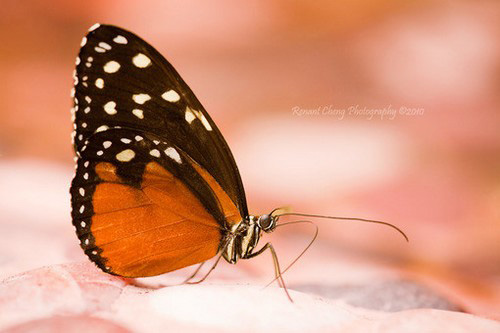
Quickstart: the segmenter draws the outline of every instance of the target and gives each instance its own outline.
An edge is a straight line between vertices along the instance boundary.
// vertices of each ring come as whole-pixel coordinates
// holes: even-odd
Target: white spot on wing
[[[143,111],[144,110],[138,109],[134,109],[132,112],[134,115],[140,119],[143,119],[144,118]]]
[[[96,52],[102,53],[106,52],[106,50],[100,47],[97,46],[94,48]]]
[[[128,43],[127,39],[124,36],[118,35],[112,40],[116,43],[121,44],[126,44]]]
[[[89,32],[92,31],[93,31],[99,27],[100,25],[99,23],[95,23],[95,24],[91,26],[88,30]]]
[[[140,68],[144,68],[150,65],[151,63],[151,62],[150,58],[145,55],[141,53],[138,53],[137,55],[133,57],[132,61],[135,66]]]
[[[196,116],[195,115],[189,107],[186,107],[185,115],[185,119],[190,125],[195,118],[196,120]]]
[[[82,228],[85,228],[86,226],[86,224],[83,220],[80,225],[81,225]]]
[[[142,137],[138,135],[136,137],[135,135],[135,140],[138,141],[138,142],[143,140],[143,137]]]
[[[110,101],[104,105],[104,108],[105,112],[109,114],[109,115],[113,115],[117,113],[116,108],[116,103],[114,101]]]
[[[126,149],[116,155],[117,160],[121,162],[128,162],[134,158],[135,157],[135,153],[134,151],[130,149]]]
[[[82,47],[86,44],[87,40],[87,38],[85,37],[83,37],[80,45]]]
[[[104,42],[101,42],[97,45],[100,47],[106,50],[111,50],[111,46],[108,44]]]
[[[102,150],[98,150],[100,151],[97,151],[96,155],[97,153],[97,156],[102,156],[104,152]]]
[[[108,73],[115,73],[120,69],[120,65],[118,62],[114,61],[108,61],[104,66],[104,71]]]
[[[133,141],[127,138],[121,138],[120,141],[126,144],[132,143],[130,142]]]
[[[198,117],[199,118],[206,129],[208,131],[212,131],[211,125],[210,124],[203,113],[199,112]]]
[[[151,97],[147,94],[134,94],[132,97],[133,100],[138,104],[143,104],[147,101],[151,99]]]
[[[104,125],[100,126],[100,127],[96,129],[95,133],[101,132],[106,130],[110,128],[109,127],[105,125]]]
[[[88,57],[87,60],[86,65],[87,67],[91,67],[91,62],[93,61],[93,57]]]
[[[82,205],[79,210],[80,214],[82,214],[84,212],[85,208],[85,207],[86,206]]]
[[[165,154],[174,160],[178,163],[181,164],[182,162],[181,158],[179,154],[176,149],[172,147],[168,147],[165,151]]]
[[[179,95],[176,91],[172,90],[170,90],[162,94],[162,98],[169,102],[176,102],[180,100],[180,96]]]
[[[105,149],[109,148],[112,144],[112,142],[110,141],[105,141],[104,143],[103,141],[103,146]]]
[[[79,188],[79,192],[81,196],[84,196],[85,195],[85,191],[84,188]]]
[[[97,88],[102,89],[103,89],[104,85],[104,82],[102,78],[98,78],[97,80],[96,78],[95,84]]]
[[[160,151],[156,149],[154,149],[150,151],[150,155],[158,158],[160,157]]]

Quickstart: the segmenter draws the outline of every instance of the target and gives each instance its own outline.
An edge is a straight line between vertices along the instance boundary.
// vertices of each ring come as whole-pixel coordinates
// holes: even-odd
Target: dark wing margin
[[[216,125],[188,86],[169,62],[156,50],[146,42],[134,34],[123,29],[109,25],[94,25],[82,42],[82,46],[76,62],[74,101],[75,122],[74,145],[78,155],[86,142],[94,133],[117,127],[125,128],[155,135],[181,150],[210,173],[238,208],[242,217],[247,217],[248,211],[243,185],[235,160],[225,140]]]

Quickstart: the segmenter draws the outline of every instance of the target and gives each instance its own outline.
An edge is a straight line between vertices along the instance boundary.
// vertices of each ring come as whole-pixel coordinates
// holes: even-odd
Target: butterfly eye
[[[275,220],[272,216],[267,214],[264,214],[260,216],[257,222],[258,225],[263,231],[268,232],[273,231],[276,226],[275,224]]]

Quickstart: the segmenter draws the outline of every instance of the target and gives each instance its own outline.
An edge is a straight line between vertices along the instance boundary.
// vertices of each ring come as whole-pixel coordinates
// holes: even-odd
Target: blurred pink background
[[[492,318],[500,319],[500,45],[500,3],[493,1],[434,1],[351,0],[310,2],[281,0],[243,2],[221,1],[77,1],[33,1],[3,2],[0,23],[0,201],[0,278],[45,265],[85,260],[71,225],[68,190],[73,170],[70,117],[72,73],[81,38],[95,22],[118,25],[139,35],[159,50],[181,74],[218,125],[232,149],[241,172],[252,214],[260,214],[282,205],[291,205],[295,211],[387,220],[401,227],[411,237],[408,245],[392,230],[373,225],[317,220],[321,232],[316,247],[330,254],[342,254],[372,263],[388,266],[435,287],[471,312]],[[284,263],[294,258],[310,237],[311,230],[305,227],[278,230],[272,238]],[[323,253],[313,249],[297,265],[297,271],[304,262],[314,262]],[[392,113],[381,116],[349,112],[353,109],[380,112],[385,109]],[[263,265],[272,275],[269,261],[260,259],[242,265]],[[408,108],[417,110],[414,115],[402,112]]]

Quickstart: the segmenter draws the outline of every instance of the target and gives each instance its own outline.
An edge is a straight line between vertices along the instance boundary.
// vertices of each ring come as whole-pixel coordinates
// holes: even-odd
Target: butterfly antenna
[[[276,217],[287,216],[299,216],[308,217],[321,218],[339,220],[346,220],[363,222],[379,224],[385,225],[390,227],[394,229],[400,233],[405,239],[408,243],[409,242],[409,238],[407,236],[401,229],[394,225],[390,223],[382,221],[366,219],[359,218],[345,217],[341,217],[329,216],[313,214],[297,213],[286,212],[281,214],[275,215]]]

